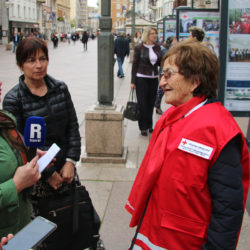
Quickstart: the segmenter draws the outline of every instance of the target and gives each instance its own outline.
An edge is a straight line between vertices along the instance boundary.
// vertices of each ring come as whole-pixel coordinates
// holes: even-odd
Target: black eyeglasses
[[[164,76],[165,79],[169,79],[173,74],[179,73],[179,72],[174,70],[170,68],[167,69],[163,70],[162,71],[161,76]]]

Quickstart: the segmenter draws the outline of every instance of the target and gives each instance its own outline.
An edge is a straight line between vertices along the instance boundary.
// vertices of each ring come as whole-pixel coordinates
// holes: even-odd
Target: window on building
[[[17,8],[17,17],[20,17],[20,5],[18,5]]]
[[[120,4],[116,4],[116,9],[119,10],[120,10],[121,7]]]

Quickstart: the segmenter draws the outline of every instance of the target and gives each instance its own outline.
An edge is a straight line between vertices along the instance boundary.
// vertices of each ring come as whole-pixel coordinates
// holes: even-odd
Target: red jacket
[[[212,201],[207,181],[209,169],[213,166],[225,145],[239,133],[242,138],[241,161],[243,172],[242,182],[244,191],[243,198],[244,207],[245,206],[249,181],[249,160],[248,151],[244,137],[239,127],[230,114],[220,103],[216,103],[204,105],[185,117],[185,115],[202,101],[199,97],[195,97],[188,102],[176,108],[171,108],[161,117],[156,126],[147,151],[133,186],[127,203],[126,208],[132,215],[130,226],[136,226],[140,220],[148,195],[152,191],[145,216],[137,238],[136,244],[142,247],[142,249],[195,250],[201,249],[202,245],[206,241],[207,231],[210,221],[212,209]]]

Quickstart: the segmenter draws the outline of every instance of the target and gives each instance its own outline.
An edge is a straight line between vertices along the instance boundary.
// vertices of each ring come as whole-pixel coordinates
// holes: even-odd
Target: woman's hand
[[[3,245],[5,245],[12,237],[13,239],[13,234],[8,234],[8,236],[6,237],[2,237],[0,244],[0,250],[1,250]]]
[[[136,85],[133,83],[131,83],[130,87],[131,85],[131,89],[136,89]]]
[[[47,151],[43,151],[39,149],[36,150],[36,154],[39,158],[42,157],[45,153],[46,155]],[[56,158],[52,158],[54,159],[50,162],[50,164],[45,168],[53,166],[55,161],[56,161]]]
[[[22,191],[24,189],[31,186],[37,182],[40,178],[41,176],[37,162],[38,158],[38,156],[35,156],[32,160],[25,165],[17,168],[13,178],[14,183],[16,187],[18,193]]]
[[[61,186],[63,182],[63,179],[59,173],[55,171],[48,179],[48,182],[51,187],[55,190],[59,189]]]
[[[66,161],[60,172],[61,175],[63,179],[63,182],[70,183],[73,181],[75,169],[75,165],[72,162]]]

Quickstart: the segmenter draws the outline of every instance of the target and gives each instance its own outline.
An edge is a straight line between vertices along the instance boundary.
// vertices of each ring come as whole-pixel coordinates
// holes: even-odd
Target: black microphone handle
[[[36,152],[37,148],[31,147],[28,149],[27,155],[27,159],[29,163],[36,155]],[[28,195],[28,196],[32,194],[33,192],[33,186],[29,186],[31,187],[28,187],[24,190],[26,195]]]
[[[37,148],[30,147],[27,153],[27,160],[30,161],[36,156],[36,152]]]

